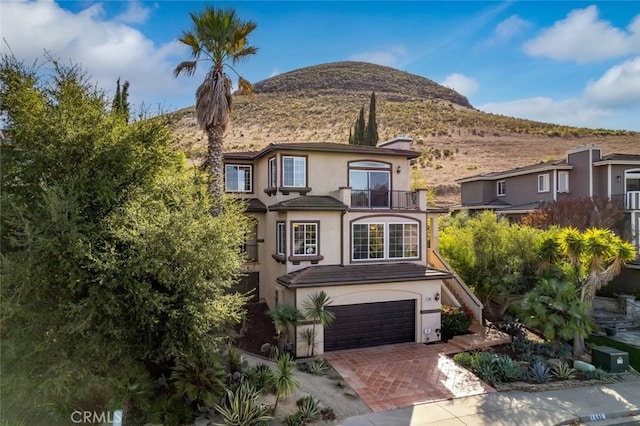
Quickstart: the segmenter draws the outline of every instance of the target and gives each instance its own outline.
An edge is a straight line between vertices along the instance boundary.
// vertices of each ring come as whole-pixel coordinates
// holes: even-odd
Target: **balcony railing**
[[[258,260],[258,245],[256,244],[243,244],[241,247],[241,251],[246,257],[246,261],[249,262],[257,262]]]
[[[640,191],[628,191],[626,192],[625,203],[625,208],[631,210],[640,210]]]
[[[640,210],[640,191],[628,191],[623,194],[613,194],[610,199],[615,202],[616,201],[622,204],[626,210]]]
[[[351,208],[356,209],[400,209],[405,210],[414,209],[418,209],[417,193],[408,191],[393,191],[382,189],[380,190],[351,190]]]

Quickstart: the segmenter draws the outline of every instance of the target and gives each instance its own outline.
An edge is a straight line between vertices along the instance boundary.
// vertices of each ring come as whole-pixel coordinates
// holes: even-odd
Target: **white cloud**
[[[406,56],[407,52],[405,47],[401,45],[395,45],[385,50],[360,52],[353,54],[348,57],[348,60],[366,62],[387,66],[398,66],[400,60]]]
[[[640,56],[618,65],[614,66],[607,70],[602,77],[596,81],[588,84],[584,94],[590,99],[602,105],[619,106],[631,105],[633,104],[640,105]]]
[[[494,31],[494,38],[502,41],[510,39],[533,25],[530,22],[521,18],[517,15],[513,15],[498,24],[497,25]]]
[[[570,12],[565,19],[556,22],[553,26],[543,30],[539,36],[525,43],[523,49],[529,56],[541,56],[563,61],[572,61],[583,63],[617,57],[640,51],[640,15],[636,16],[628,27],[628,31],[614,27],[610,22],[598,19],[598,8],[592,5],[584,9],[577,9]]]
[[[152,10],[152,8],[145,7],[141,2],[133,1],[128,4],[127,10],[120,15],[115,18],[115,20],[123,23],[136,24],[144,23],[148,18]],[[157,4],[154,4],[153,9],[157,9]]]
[[[539,97],[523,99],[499,103],[488,103],[477,108],[485,111],[505,115],[559,124],[596,128],[600,127],[609,128],[623,128],[630,130],[640,131],[640,71],[640,56],[607,69],[600,78],[587,84],[581,95],[563,100],[555,100],[548,97]]]
[[[608,117],[611,113],[608,110],[595,106],[590,105],[582,99],[572,98],[564,100],[556,100],[546,97],[536,97],[500,103],[489,103],[479,106],[479,109],[484,111],[498,114],[544,122],[584,127],[586,126],[590,127]]]
[[[458,73],[454,73],[447,76],[440,84],[447,87],[451,88],[455,90],[459,93],[467,97],[471,96],[477,91],[478,85],[477,81],[474,79]]]
[[[115,87],[115,82],[119,77],[130,82],[130,100],[137,107],[144,99],[148,103],[172,102],[167,97],[179,96],[196,90],[172,76],[172,68],[189,54],[176,41],[162,45],[157,45],[142,33],[124,22],[139,22],[147,17],[149,10],[135,4],[131,6],[121,15],[111,20],[104,19],[104,11],[100,3],[92,5],[78,13],[68,12],[51,0],[19,1],[2,3],[2,36],[19,58],[29,63],[36,59],[41,60],[45,49],[61,60],[80,64],[100,87],[112,91]],[[163,93],[164,99],[158,99],[158,93]],[[7,49],[3,43],[0,49]]]

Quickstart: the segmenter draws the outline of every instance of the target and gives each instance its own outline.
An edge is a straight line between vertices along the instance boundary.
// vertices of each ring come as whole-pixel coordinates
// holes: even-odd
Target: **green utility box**
[[[608,372],[615,373],[621,373],[627,371],[629,367],[629,354],[621,350],[604,346],[600,346],[592,348],[592,364],[596,367]]]

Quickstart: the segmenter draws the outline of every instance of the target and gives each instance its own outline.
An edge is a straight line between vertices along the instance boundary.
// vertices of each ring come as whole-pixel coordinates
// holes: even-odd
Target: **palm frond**
[[[184,61],[179,64],[176,67],[173,71],[174,78],[175,77],[176,77],[180,75],[180,74],[184,72],[187,76],[191,76],[195,73],[197,66],[197,61]]]

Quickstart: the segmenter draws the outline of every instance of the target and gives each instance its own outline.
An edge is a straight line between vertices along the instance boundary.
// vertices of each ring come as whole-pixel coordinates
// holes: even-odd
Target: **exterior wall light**
[[[401,173],[401,169],[402,170],[400,165],[398,165],[396,169],[396,173],[399,174]]]
[[[435,301],[439,301],[440,299],[440,293],[438,292],[436,292],[435,297],[434,296]]]

